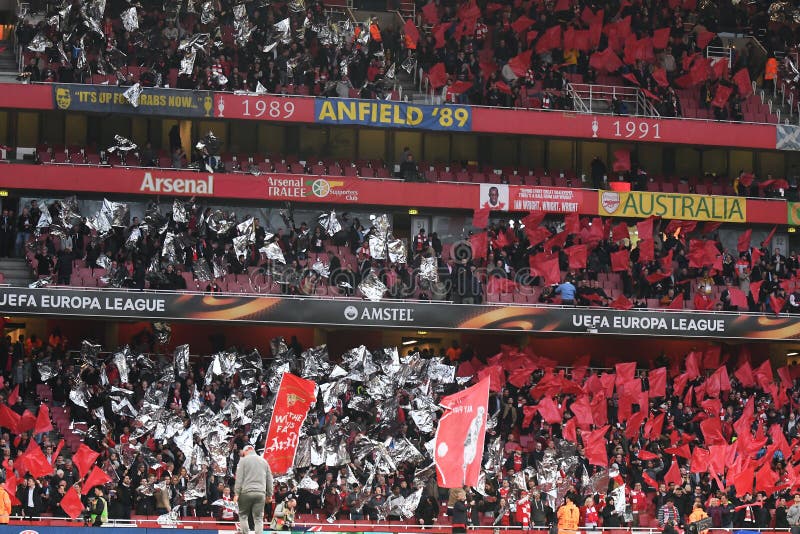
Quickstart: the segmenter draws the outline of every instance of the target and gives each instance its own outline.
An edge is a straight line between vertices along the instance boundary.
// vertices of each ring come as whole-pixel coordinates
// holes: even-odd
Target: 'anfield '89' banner
[[[428,105],[418,105],[405,102],[376,100],[338,99],[325,99],[317,98],[315,102],[315,122],[321,124],[358,125],[368,127],[397,128],[408,128],[430,130],[457,131],[472,131],[472,115],[470,106],[442,105],[438,106]]]
[[[265,443],[264,457],[268,462],[273,474],[284,474],[291,468],[296,452],[301,428],[316,397],[316,384],[312,381],[300,378],[290,373],[283,373]]]
[[[771,340],[800,338],[800,316],[691,311],[641,310],[619,310],[604,308],[508,305],[460,305],[449,303],[406,301],[373,302],[356,300],[248,295],[230,295],[147,291],[141,292],[56,288],[39,289],[0,287],[0,315],[19,316],[35,315],[113,319],[209,321],[249,324],[289,324],[310,327],[319,325],[417,329],[441,328],[448,329],[600,334]]]

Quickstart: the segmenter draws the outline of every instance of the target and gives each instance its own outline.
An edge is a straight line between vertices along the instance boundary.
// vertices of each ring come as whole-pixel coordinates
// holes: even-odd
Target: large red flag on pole
[[[460,488],[465,485],[473,486],[477,484],[481,466],[485,438],[490,377],[486,377],[475,385],[460,392],[444,397],[440,403],[446,410],[439,421],[434,442],[434,456],[438,485],[444,488]]]
[[[284,373],[282,377],[276,400],[265,443],[264,458],[269,462],[272,472],[276,474],[286,473],[293,463],[298,443],[301,428],[307,416],[309,409],[314,403],[316,399],[316,386],[315,382],[300,378],[290,373]]]

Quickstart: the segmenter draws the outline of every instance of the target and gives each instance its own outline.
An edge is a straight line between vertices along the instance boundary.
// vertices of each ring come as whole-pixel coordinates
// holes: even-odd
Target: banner
[[[434,460],[439,488],[460,488],[464,486],[477,486],[481,468],[484,446],[489,395],[490,378],[487,376],[471,387],[454,394],[442,398],[440,403],[444,408],[444,412],[438,423],[434,444]]]
[[[620,310],[609,308],[579,308],[524,305],[459,305],[442,302],[391,301],[373,302],[350,299],[318,299],[311,297],[287,297],[238,294],[226,295],[151,291],[93,290],[78,288],[39,289],[0,287],[0,314],[11,316],[39,316],[111,319],[209,321],[248,324],[275,324],[311,327],[319,325],[330,326],[420,329],[438,329],[585,334],[634,335],[692,338],[781,340],[800,338],[800,315],[753,314],[741,312],[674,311],[661,309],[639,310]]]
[[[503,184],[480,184],[480,198],[478,209],[488,209],[501,211],[537,212],[560,213],[586,213],[584,202],[584,191],[579,189],[530,186],[514,186]]]
[[[301,428],[307,416],[309,408],[314,404],[316,397],[316,384],[312,381],[300,378],[290,373],[283,373],[278,391],[265,443],[264,457],[268,462],[273,473],[277,475],[284,474],[291,468],[295,456]]]
[[[471,107],[467,106],[447,105],[436,106],[411,104],[406,102],[394,101],[354,99],[328,99],[316,98],[315,103],[315,123],[322,124],[355,125],[367,127],[394,128],[407,128],[446,131],[472,131]]]
[[[521,135],[528,135],[625,142],[665,143],[686,145],[755,148],[771,150],[780,149],[790,150],[793,144],[786,142],[787,134],[779,135],[775,124],[761,124],[653,117],[624,117],[613,115],[594,115],[574,112],[522,110],[488,107],[473,107],[472,112],[472,131]]]
[[[54,109],[66,111],[83,111],[101,113],[112,113],[165,116],[174,117],[214,117],[212,92],[208,91],[167,89],[157,88],[142,88],[136,108],[122,94],[129,88],[105,85],[61,84],[53,84],[52,89]]]
[[[737,197],[685,194],[673,193],[601,191],[599,197],[598,213],[602,216],[645,218],[656,216],[666,219],[705,221],[736,222],[746,222],[746,199]]]
[[[787,224],[791,226],[796,226],[800,225],[800,202],[787,202]]]
[[[314,123],[314,98],[270,95],[214,93],[214,117],[219,118],[254,120],[264,121]]]

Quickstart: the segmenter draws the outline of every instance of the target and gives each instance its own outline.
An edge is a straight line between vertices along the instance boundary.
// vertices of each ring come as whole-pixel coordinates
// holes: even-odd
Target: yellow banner
[[[600,191],[598,197],[598,214],[602,216],[641,218],[656,216],[667,219],[730,222],[746,222],[746,199],[738,197],[669,193]]]

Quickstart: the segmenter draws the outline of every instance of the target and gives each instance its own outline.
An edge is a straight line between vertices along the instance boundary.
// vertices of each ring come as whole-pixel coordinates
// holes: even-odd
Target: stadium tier
[[[797,8],[788,2],[583,0],[493,2],[480,0],[182,1],[31,0],[0,16],[0,75],[0,516],[0,534],[49,534],[92,526],[212,532],[353,532],[454,534],[530,530],[551,534],[622,534],[795,533],[800,527],[800,256],[800,125]]]

